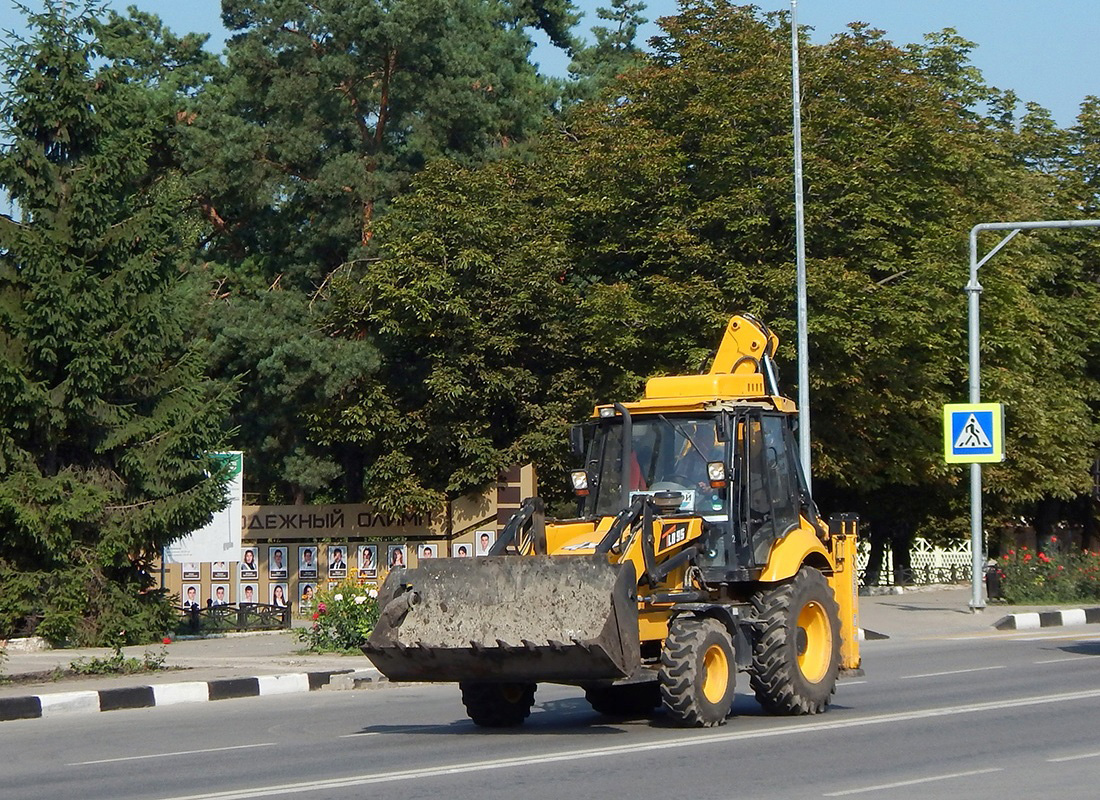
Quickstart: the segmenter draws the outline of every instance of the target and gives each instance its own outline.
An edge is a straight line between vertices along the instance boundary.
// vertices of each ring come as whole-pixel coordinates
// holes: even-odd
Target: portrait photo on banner
[[[331,579],[341,579],[346,578],[348,566],[347,557],[347,546],[340,544],[333,544],[328,547],[329,564],[328,562],[328,577]]]
[[[313,611],[315,587],[315,584],[311,582],[299,582],[297,589],[297,595],[299,599],[299,613],[304,615]]]
[[[360,576],[368,578],[376,577],[377,573],[377,545],[359,545],[357,553],[357,558],[358,568]]]
[[[314,546],[299,546],[299,566],[298,570],[300,578],[314,580],[318,577],[317,558],[317,548]]]
[[[285,579],[287,576],[287,548],[282,546],[274,546],[268,548],[268,557],[269,577],[273,579]]]
[[[274,606],[280,608],[286,608],[288,604],[287,599],[287,593],[288,585],[285,583],[275,583],[270,586],[270,595],[269,603]]]
[[[475,536],[476,548],[476,556],[487,556],[496,538],[495,531],[477,531]]]
[[[188,584],[183,587],[182,600],[182,605],[185,610],[197,610],[201,607],[199,600],[199,593],[200,587],[196,584]]]
[[[229,584],[222,583],[218,584],[213,584],[211,588],[210,607],[216,607],[225,606],[229,604]]]
[[[258,578],[258,572],[256,548],[252,547],[247,547],[242,549],[242,556],[239,565],[240,578]]]

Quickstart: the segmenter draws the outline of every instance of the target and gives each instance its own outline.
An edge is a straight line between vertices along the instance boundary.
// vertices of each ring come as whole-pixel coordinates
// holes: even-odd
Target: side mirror
[[[585,449],[584,445],[585,435],[584,425],[575,425],[570,427],[570,442],[573,455],[579,459],[583,459],[585,455]]]
[[[718,442],[725,442],[730,440],[730,419],[728,413],[724,412],[718,415],[715,434]]]

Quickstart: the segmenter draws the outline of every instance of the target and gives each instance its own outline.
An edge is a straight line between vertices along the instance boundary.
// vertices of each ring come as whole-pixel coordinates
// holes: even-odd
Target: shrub
[[[1008,551],[997,564],[1003,600],[1010,604],[1023,604],[1089,602],[1100,602],[1100,553],[1084,552],[1064,553],[1056,551],[1050,553],[1033,551],[1025,546]]]
[[[379,612],[376,589],[360,587],[351,582],[344,582],[334,589],[319,591],[315,598],[311,624],[299,632],[300,639],[307,644],[309,651],[324,652],[356,650],[365,642],[377,623]]]

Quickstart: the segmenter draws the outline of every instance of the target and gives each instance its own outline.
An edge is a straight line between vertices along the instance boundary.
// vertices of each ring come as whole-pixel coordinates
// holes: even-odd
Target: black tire
[[[780,715],[800,715],[821,713],[826,710],[835,691],[839,671],[841,642],[838,605],[824,575],[815,568],[802,567],[793,579],[775,588],[757,593],[752,599],[758,626],[753,652],[753,666],[750,683],[757,699],[767,712]]]
[[[734,696],[736,670],[733,645],[728,630],[719,620],[703,617],[682,616],[673,620],[662,651],[658,676],[662,700],[671,720],[681,727],[709,727],[722,724],[730,712]]]
[[[658,681],[606,686],[587,686],[584,695],[595,711],[606,716],[622,718],[636,718],[649,716],[662,701]]]
[[[461,682],[460,686],[462,701],[471,720],[478,726],[495,728],[514,727],[522,724],[529,715],[534,702],[536,683],[487,683]]]

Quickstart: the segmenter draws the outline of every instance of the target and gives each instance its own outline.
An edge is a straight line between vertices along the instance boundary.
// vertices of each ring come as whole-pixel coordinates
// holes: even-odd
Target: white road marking
[[[900,679],[912,679],[936,677],[946,676],[969,673],[1001,669],[1005,668],[1004,664],[984,667],[964,669],[931,673],[918,674],[914,675],[901,676]]]
[[[1035,664],[1047,664],[1087,660],[1094,657],[1089,655],[1075,655],[1077,656],[1072,656],[1054,659],[1042,660],[1032,662]]]
[[[1057,763],[1083,759],[1100,757],[1100,752],[1096,752],[1092,753],[1088,753],[1084,754],[1047,759],[1048,762],[1053,763]]]
[[[827,793],[823,794],[824,797],[836,797],[922,784],[932,782],[992,773],[1002,771],[1004,768],[988,768],[984,769],[962,772],[910,780]]]
[[[69,763],[67,766],[80,766],[162,758],[186,755],[201,754],[265,747],[276,746],[274,742],[261,743],[182,751],[104,759]]]
[[[854,685],[865,684],[869,682],[866,680],[840,680],[838,682],[838,686],[850,686]]]
[[[455,775],[619,756],[631,757],[649,751],[666,751],[683,747],[697,748],[709,745],[723,745],[733,741],[798,735],[967,714],[1095,699],[1100,699],[1100,688],[1087,691],[1044,695],[870,716],[862,718],[815,722],[790,723],[763,730],[702,733],[658,740],[646,743],[633,743],[473,762],[466,762],[381,773],[362,774],[290,784],[271,785],[173,797],[165,800],[250,800],[257,798],[433,778]]]

